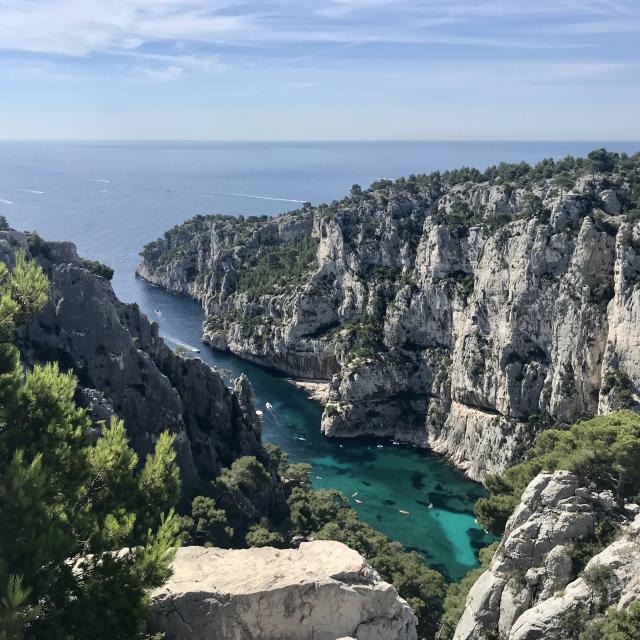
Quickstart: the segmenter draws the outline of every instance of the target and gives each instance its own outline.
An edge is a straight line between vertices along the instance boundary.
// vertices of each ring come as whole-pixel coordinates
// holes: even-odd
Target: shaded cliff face
[[[487,640],[498,637],[508,640],[568,640],[576,637],[588,621],[602,614],[612,605],[624,608],[640,596],[640,506],[628,505],[624,514],[615,514],[615,501],[611,491],[597,493],[589,489],[577,476],[565,471],[539,474],[526,489],[519,505],[507,523],[504,537],[487,571],[482,574],[469,592],[463,614],[455,632],[454,640]],[[575,564],[576,549],[594,536],[598,526],[606,518],[614,518],[623,523],[617,538],[590,559],[580,574]]]
[[[159,336],[157,324],[149,322],[136,305],[124,304],[117,299],[108,280],[95,274],[100,268],[78,257],[72,243],[47,242],[13,231],[0,232],[0,261],[12,265],[17,248],[22,248],[43,267],[51,283],[48,302],[40,315],[20,331],[18,342],[26,365],[57,360],[63,370],[72,369],[79,380],[78,403],[89,409],[94,420],[107,419],[114,414],[124,420],[132,445],[143,461],[152,450],[159,434],[166,429],[175,433],[178,460],[185,489],[189,493],[242,455],[264,456],[260,441],[260,425],[255,414],[250,386],[245,377],[237,381],[234,390],[229,390],[216,372],[198,359],[183,359],[175,355]]]
[[[207,316],[203,337],[214,346],[296,376],[332,380],[321,428],[329,436],[379,435],[432,447],[478,480],[517,461],[540,427],[635,403],[640,379],[640,292],[635,285],[640,268],[640,225],[636,222],[640,185],[637,158],[616,161],[603,172],[576,170],[572,176],[531,172],[511,184],[500,171],[489,177],[472,174],[419,176],[393,183],[385,180],[330,206],[310,207],[274,218],[195,217],[144,248],[138,274],[156,285],[189,294],[201,301]]]

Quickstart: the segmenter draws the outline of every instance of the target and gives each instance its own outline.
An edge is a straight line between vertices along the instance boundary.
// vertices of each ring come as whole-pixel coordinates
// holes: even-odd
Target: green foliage
[[[184,543],[202,546],[207,546],[227,547],[231,546],[234,534],[233,530],[229,525],[225,511],[216,507],[215,499],[205,496],[196,496],[192,502],[190,516],[184,516],[181,523]]]
[[[247,530],[261,518],[261,506],[269,503],[269,495],[270,475],[260,461],[255,456],[244,456],[234,461],[230,468],[224,470],[216,480],[213,488],[217,503],[226,513],[230,527],[234,529],[237,539],[242,540]]]
[[[114,270],[110,267],[98,261],[91,260],[87,259],[81,259],[82,266],[90,271],[94,274],[100,277],[104,278],[108,280],[112,280],[114,274]]]
[[[128,445],[123,424],[115,419],[103,429],[102,436],[93,444],[89,417],[74,404],[76,381],[71,373],[61,374],[56,363],[37,367],[23,375],[12,334],[15,327],[37,313],[45,302],[48,283],[42,271],[19,252],[13,272],[0,267],[0,355],[0,522],[0,637],[63,640],[79,638],[129,639],[137,637],[146,612],[146,588],[159,586],[168,575],[179,522],[171,510],[179,491],[179,480],[173,452],[173,436],[162,435],[140,474],[136,472],[137,457]],[[126,547],[126,552],[112,553]]]
[[[485,528],[498,533],[502,532],[507,519],[529,482],[541,471],[550,471],[562,469],[574,472],[601,490],[610,489],[615,493],[619,506],[623,505],[624,499],[640,493],[640,415],[627,410],[577,423],[565,430],[551,429],[539,434],[526,462],[512,467],[500,476],[488,476],[486,483],[491,495],[478,501],[475,508],[476,515]]]
[[[633,601],[627,609],[619,609],[616,607],[609,608],[605,615],[589,623],[583,632],[579,635],[579,640],[637,640],[640,636],[640,601]]]
[[[602,392],[606,394],[612,393],[612,407],[616,410],[629,408],[634,404],[633,383],[627,372],[621,369],[607,371],[604,377],[602,387]]]
[[[22,576],[8,575],[5,595],[0,600],[0,640],[22,640],[25,636],[25,629],[36,619],[38,611],[37,605],[30,605],[28,601],[32,590],[23,586]]]
[[[29,317],[33,316],[40,310],[47,300],[48,284],[47,278],[35,262],[27,262],[24,251],[20,250],[16,255],[16,263],[6,284],[7,293],[18,306],[18,311],[14,318],[15,324],[21,324]]]
[[[265,294],[279,294],[283,288],[295,286],[315,265],[318,243],[317,239],[306,236],[296,240],[278,244],[250,259],[240,273],[237,286],[238,292],[246,292],[250,298],[255,298]]]
[[[452,638],[458,623],[464,610],[467,596],[472,587],[480,576],[489,565],[499,543],[497,542],[481,550],[480,553],[481,567],[468,572],[460,582],[453,583],[448,586],[443,606],[443,613],[435,640],[448,640]]]
[[[589,560],[599,553],[614,540],[619,531],[619,524],[609,517],[605,517],[597,522],[593,535],[578,539],[572,546],[570,553],[574,573],[577,574],[581,573]]]
[[[184,359],[193,359],[195,356],[194,352],[182,345],[178,344],[174,349],[175,355]]]
[[[356,318],[351,322],[340,326],[339,331],[339,336],[336,341],[337,348],[347,350],[347,360],[350,361],[358,358],[367,359],[375,359],[378,354],[387,350],[383,340],[383,334],[381,323],[373,315],[369,314]]]
[[[311,491],[302,487],[295,487],[291,493],[288,503],[293,534],[340,541],[363,554],[383,578],[394,585],[402,597],[406,598],[418,617],[420,637],[433,637],[442,611],[442,604],[445,593],[445,581],[439,573],[428,568],[420,556],[414,552],[408,553],[397,543],[389,541],[385,536],[360,520],[343,495],[334,490]]]
[[[436,637],[435,635],[436,640],[448,640],[452,638],[458,623],[464,610],[467,596],[469,592],[477,580],[483,573],[485,569],[474,569],[466,574],[460,581],[449,585],[444,602],[443,608],[444,610]]]
[[[282,534],[276,531],[272,530],[271,526],[267,519],[263,518],[260,524],[253,525],[249,530],[245,538],[246,543],[250,547],[264,547],[269,546],[279,548],[283,547],[285,542]]]

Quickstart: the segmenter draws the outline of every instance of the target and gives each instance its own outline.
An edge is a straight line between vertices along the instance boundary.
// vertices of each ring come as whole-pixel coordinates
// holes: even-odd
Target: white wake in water
[[[102,183],[110,183],[111,181],[112,180],[105,179],[91,178],[90,181]]]
[[[262,196],[246,194],[234,193],[214,193],[213,195],[232,197],[248,198],[253,199],[284,202],[298,203],[302,204],[307,201],[302,200],[286,198],[275,197],[267,196]]]
[[[28,189],[20,189],[19,191],[26,193],[30,193],[40,195],[44,195],[45,192],[40,190]]]
[[[175,337],[170,335],[165,337],[177,345],[181,346],[195,353],[199,353],[199,349],[182,341]]]
[[[12,205],[13,203],[12,201],[5,199],[0,198],[0,203],[3,203],[8,205]]]

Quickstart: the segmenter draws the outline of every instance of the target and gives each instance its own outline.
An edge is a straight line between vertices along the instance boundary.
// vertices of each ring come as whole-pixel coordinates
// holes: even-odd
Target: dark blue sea
[[[572,142],[477,142],[355,143],[351,142],[269,143],[128,142],[38,143],[0,143],[0,211],[16,229],[36,230],[45,238],[75,241],[81,254],[115,267],[114,288],[121,300],[138,303],[148,316],[158,322],[167,341],[199,345],[203,315],[196,303],[149,286],[133,277],[140,249],[169,228],[196,214],[273,215],[298,207],[304,201],[316,203],[342,198],[354,183],[364,187],[376,179],[469,166],[481,168],[500,162],[536,161],[543,158],[585,154],[597,147],[634,153],[640,150],[640,143]],[[335,487],[350,496],[357,491],[362,504],[351,502],[367,522],[425,556],[432,566],[457,579],[476,563],[475,551],[490,540],[474,522],[472,506],[483,490],[441,460],[421,450],[368,440],[340,442],[323,438],[319,432],[320,408],[276,374],[202,347],[201,357],[230,377],[245,371],[253,384],[259,408],[264,411],[264,440],[279,444],[293,461],[311,462],[315,487]],[[265,409],[265,401],[273,404],[273,414]]]

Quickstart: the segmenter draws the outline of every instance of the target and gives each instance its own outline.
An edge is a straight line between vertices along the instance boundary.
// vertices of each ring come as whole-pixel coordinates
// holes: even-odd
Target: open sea
[[[121,300],[138,303],[147,316],[159,323],[162,335],[172,344],[200,345],[202,310],[194,301],[151,287],[133,276],[141,248],[169,228],[196,214],[275,215],[310,201],[315,204],[343,197],[354,183],[365,187],[376,179],[469,166],[481,168],[500,162],[538,161],[543,158],[584,155],[597,146],[630,153],[640,152],[640,142],[554,142],[294,142],[217,143],[213,142],[0,142],[0,211],[17,230],[36,230],[45,238],[75,241],[81,255],[110,264],[115,270],[113,286]],[[432,566],[456,580],[476,564],[476,550],[492,541],[474,522],[473,504],[484,490],[437,457],[419,449],[366,439],[354,441],[323,438],[319,431],[321,408],[275,373],[202,346],[200,357],[229,377],[245,372],[251,380],[259,409],[264,411],[263,440],[280,445],[294,462],[310,462],[315,488],[335,488],[347,495],[363,519],[392,538],[421,553]],[[273,404],[273,412],[266,411],[265,402]],[[350,497],[357,491],[360,504]]]

